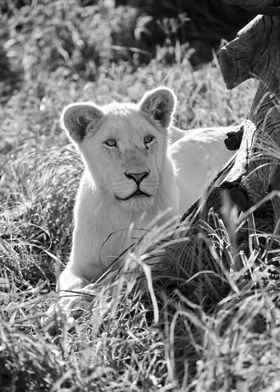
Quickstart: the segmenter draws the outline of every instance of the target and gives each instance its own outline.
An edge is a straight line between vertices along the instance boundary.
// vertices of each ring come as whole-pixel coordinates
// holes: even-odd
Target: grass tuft
[[[270,207],[257,205],[240,219],[233,212],[225,215],[225,223],[214,214],[189,225],[183,223],[174,236],[168,225],[147,231],[122,258],[121,262],[113,264],[101,280],[86,289],[87,308],[78,318],[71,331],[64,329],[54,339],[41,327],[40,319],[50,304],[56,301],[54,290],[56,274],[67,261],[71,243],[73,205],[82,170],[81,159],[69,144],[59,125],[61,109],[71,102],[91,100],[101,105],[113,101],[138,101],[146,90],[162,85],[171,87],[179,97],[175,124],[184,128],[237,124],[244,120],[257,85],[252,79],[232,91],[226,91],[215,59],[208,65],[195,71],[191,69],[185,49],[176,46],[175,63],[166,65],[163,47],[149,65],[141,65],[133,54],[129,61],[113,61],[116,49],[110,46],[113,29],[119,27],[125,15],[99,4],[83,7],[72,1],[40,1],[24,2],[24,7],[13,7],[9,2],[9,11],[4,15],[0,43],[7,80],[2,79],[0,153],[0,391],[113,391],[211,391],[230,392],[234,390],[275,391],[279,390],[279,236],[271,228],[271,195],[266,200]],[[267,155],[277,162],[278,154],[268,140],[263,145]],[[242,237],[246,246],[242,248]]]

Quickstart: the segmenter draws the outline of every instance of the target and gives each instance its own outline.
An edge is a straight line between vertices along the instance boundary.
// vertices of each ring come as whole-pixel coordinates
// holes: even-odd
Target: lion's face
[[[97,132],[86,136],[80,147],[89,170],[99,188],[108,192],[123,206],[130,209],[145,207],[151,205],[156,194],[160,183],[160,175],[162,164],[162,160],[165,154],[166,146],[166,134],[155,128],[143,115],[132,110],[121,112],[115,114],[110,113],[104,118]]]
[[[122,207],[129,210],[146,210],[153,205],[155,197],[160,187],[163,161],[166,154],[167,140],[167,128],[171,120],[175,102],[173,94],[167,89],[158,89],[143,98],[139,105],[113,104],[102,109],[88,104],[75,104],[68,107],[68,113],[64,110],[64,125],[71,137],[76,142],[83,156],[86,165],[96,185],[103,195],[111,197]],[[75,120],[74,128],[68,125],[72,125]]]

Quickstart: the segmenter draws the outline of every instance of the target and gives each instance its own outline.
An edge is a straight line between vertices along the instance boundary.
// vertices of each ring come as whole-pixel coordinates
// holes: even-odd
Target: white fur
[[[83,132],[83,122],[79,116],[79,104],[69,106],[62,115],[63,125],[77,144],[85,163],[85,171],[82,178],[76,200],[74,219],[73,245],[69,263],[59,277],[57,290],[80,289],[88,283],[97,279],[111,262],[133,242],[132,236],[141,234],[137,229],[144,229],[161,211],[170,210],[165,219],[181,215],[203,194],[210,182],[233,154],[225,147],[224,140],[228,131],[234,128],[215,128],[184,131],[174,127],[169,128],[169,138],[173,143],[168,142],[168,130],[174,110],[176,100],[173,93],[168,89],[160,88],[145,95],[139,105],[125,104],[116,104],[101,108],[96,107],[86,103],[82,104],[82,115],[88,119],[88,123],[85,137],[81,136]],[[135,182],[123,173],[128,172],[136,173],[150,171],[150,173],[140,184],[141,188],[152,196],[133,198],[123,202],[115,197],[125,198],[135,191]],[[146,149],[142,139],[149,134],[155,138]],[[109,139],[117,139],[118,147],[110,147],[103,143]],[[134,225],[134,231],[127,230]]]
[[[226,164],[229,159],[233,156],[234,152],[227,149],[224,142],[228,132],[236,132],[238,128],[233,126],[231,127],[224,127],[202,128],[185,131],[179,130],[178,128],[172,127],[175,131],[177,137],[179,131],[185,134],[169,146],[168,152],[176,168],[175,175],[180,197],[179,212],[181,214],[187,210],[192,204],[202,196],[207,189],[210,183],[215,177],[220,169]]]

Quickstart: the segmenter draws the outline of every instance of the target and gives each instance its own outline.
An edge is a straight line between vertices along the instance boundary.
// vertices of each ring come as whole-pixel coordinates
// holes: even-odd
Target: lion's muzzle
[[[136,190],[127,196],[126,197],[122,197],[116,196],[117,199],[120,200],[124,201],[130,199],[134,197],[151,197],[151,195],[141,190],[141,185],[140,187],[142,180],[144,180],[150,173],[150,171],[145,171],[143,172],[136,173],[132,172],[124,172],[125,176],[130,179],[135,183],[137,187]]]

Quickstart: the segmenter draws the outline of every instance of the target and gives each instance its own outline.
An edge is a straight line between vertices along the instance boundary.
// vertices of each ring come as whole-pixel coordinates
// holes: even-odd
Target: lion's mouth
[[[116,199],[123,201],[130,200],[128,199],[134,198],[147,197],[151,197],[151,195],[147,194],[148,193],[142,191],[139,189],[138,188],[135,192],[130,195],[126,197],[122,198],[116,195],[115,194]]]

